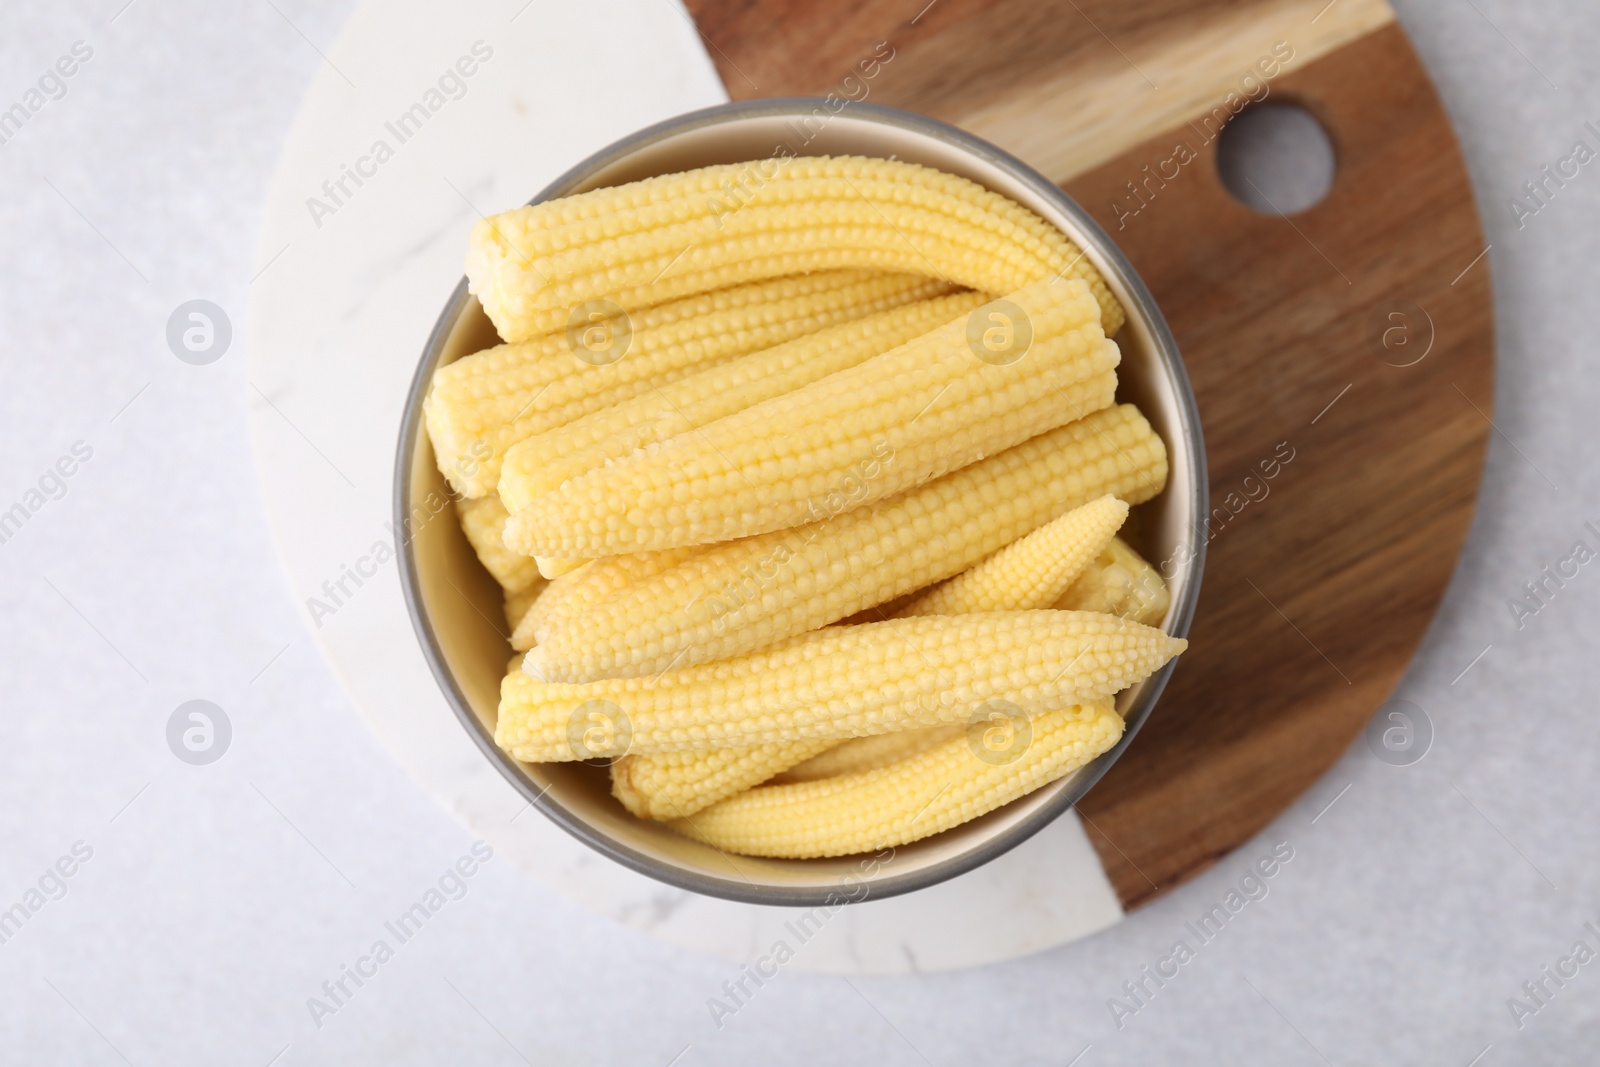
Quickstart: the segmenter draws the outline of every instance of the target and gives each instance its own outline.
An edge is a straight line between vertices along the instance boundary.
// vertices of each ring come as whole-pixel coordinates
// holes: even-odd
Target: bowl
[[[401,584],[417,636],[447,701],[482,753],[535,808],[596,851],[642,874],[694,892],[755,904],[810,907],[884,897],[920,889],[972,870],[1020,844],[1068,810],[1126,750],[1153,709],[1176,662],[1120,695],[1117,705],[1127,724],[1119,744],[1091,764],[994,812],[943,833],[871,857],[783,860],[732,856],[630,815],[610,795],[607,770],[582,763],[523,765],[493,744],[500,682],[513,651],[505,639],[500,589],[482,568],[460,530],[422,422],[422,401],[435,368],[500,342],[463,278],[448,300],[424,348],[404,409],[396,463],[394,500]],[[1167,444],[1171,471],[1165,491],[1136,509],[1127,529],[1167,580],[1173,598],[1163,628],[1175,636],[1186,635],[1199,591],[1208,507],[1205,458],[1196,403],[1173,337],[1142,280],[1105,232],[1058,187],[1013,156],[948,124],[898,109],[853,102],[837,113],[820,99],[791,98],[735,103],[701,110],[646,128],[589,157],[545,188],[533,202],[707,165],[764,158],[785,144],[798,156],[857,154],[917,162],[969,178],[1024,205],[1054,224],[1083,249],[1127,310],[1127,323],[1115,337],[1122,351],[1118,400],[1137,403]]]

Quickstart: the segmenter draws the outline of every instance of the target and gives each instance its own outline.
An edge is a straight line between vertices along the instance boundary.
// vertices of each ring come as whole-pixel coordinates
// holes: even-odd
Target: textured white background
[[[586,1063],[885,1062],[1017,1062],[1078,1063],[1428,1063],[1479,1064],[1589,1063],[1600,1016],[1600,961],[1587,967],[1518,1032],[1505,1001],[1600,919],[1593,714],[1600,579],[1591,566],[1519,632],[1505,602],[1600,518],[1590,434],[1599,390],[1590,364],[1600,272],[1592,261],[1600,182],[1590,167],[1519,232],[1504,201],[1600,118],[1600,18],[1589,4],[1523,5],[1497,0],[1400,6],[1462,136],[1493,251],[1500,347],[1495,437],[1473,535],[1436,624],[1398,694],[1426,708],[1437,734],[1431,753],[1411,768],[1384,766],[1360,742],[1320,785],[1234,857],[1105,934],[1013,964],[929,977],[844,979],[785,973],[718,1032],[704,1003],[737,970],[599,920],[497,859],[319,1031],[304,1004],[468,848],[471,839],[403,775],[361,725],[308,637],[267,535],[249,448],[243,310],[264,257],[256,245],[261,203],[301,96],[352,5],[253,0],[223,5],[106,1],[6,6],[0,45],[0,104],[8,105],[78,38],[95,56],[0,155],[0,326],[6,373],[0,396],[0,511],[17,500],[79,439],[95,456],[0,552],[0,669],[11,742],[0,748],[0,905],[16,899],[80,839],[94,856],[0,953],[0,1061],[66,1063]],[[1296,852],[1272,886],[1119,1032],[1105,1004],[1278,840]],[[170,311],[199,295],[234,313],[235,348],[207,368],[179,363],[162,336]],[[163,728],[176,705],[198,696],[227,708],[236,736],[222,762],[193,769],[168,752]]]

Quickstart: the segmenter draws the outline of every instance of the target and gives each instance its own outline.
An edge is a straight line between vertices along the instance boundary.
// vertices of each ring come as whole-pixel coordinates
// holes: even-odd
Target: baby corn
[[[733,164],[668,175],[507,211],[481,221],[472,231],[466,267],[470,287],[505,340],[524,340],[565,328],[573,309],[598,299],[631,308],[664,302],[688,294],[776,276],[843,267],[924,273],[973,289],[1006,293],[1051,276],[1088,281],[1103,309],[1107,334],[1116,333],[1124,313],[1091,263],[1057,229],[1016,203],[962,178],[915,164],[858,157],[816,157]],[[720,196],[726,183],[748,183],[753,174],[760,184],[735,205]]]
[[[508,514],[497,498],[484,497],[472,500],[457,500],[458,517],[463,531],[485,568],[508,593],[516,593],[544,583],[533,558],[509,550],[501,539]]]
[[[437,369],[424,404],[425,423],[441,470],[457,492],[471,498],[495,491],[505,451],[518,441],[724,360],[763,349],[835,324],[951,291],[949,285],[914,275],[837,271],[796,278],[779,278],[717,291],[693,294],[659,306],[628,303],[626,321],[631,337],[621,360],[589,363],[564,329],[514,344],[505,344],[463,358]]]
[[[524,651],[531,648],[567,619],[580,614],[602,599],[630,585],[674,566],[704,550],[699,548],[683,548],[607,558],[604,565],[590,564],[551,580],[545,593],[521,620],[512,636],[512,648]]]
[[[648,678],[613,679],[581,684],[544,683],[521,671],[511,671],[503,682],[495,742],[517,759],[531,762],[562,761],[728,745],[755,745],[815,738],[843,738],[968,720],[993,700],[1048,711],[1109,697],[1152,673],[1186,646],[1157,630],[1107,615],[1039,610],[914,618],[814,631],[757,653]]]
[[[962,293],[909,304],[825,329],[757,353],[731,360],[523,441],[507,452],[498,491],[509,510],[519,510],[539,495],[553,491],[566,482],[651,445],[712,424],[718,420],[861,363],[970,312],[987,298],[978,293]]]
[[[1118,615],[1148,625],[1158,625],[1165,616],[1171,601],[1170,594],[1160,574],[1119,537],[1113,537],[1091,567],[1052,605],[1059,609],[1095,611]]]
[[[628,755],[611,763],[613,793],[631,813],[643,818],[667,820],[691,816],[711,804],[769,780],[780,782],[800,781],[869,769],[921,752],[947,738],[965,734],[965,724],[910,729],[845,740],[817,738],[752,746],[734,746]]]
[[[833,738],[814,739],[749,746],[708,748],[625,756],[611,763],[612,793],[634,816],[656,820],[669,820],[691,816],[706,807],[768,779],[795,763],[795,751],[814,755],[837,745]]]
[[[528,554],[598,556],[735,539],[802,524],[830,512],[830,499],[842,495],[848,508],[869,504],[1012,446],[1112,402],[1119,351],[1101,332],[1098,306],[1085,282],[1040,282],[872,358],[591,471],[527,502],[505,500],[513,512],[504,534],[507,546]],[[994,357],[972,344],[971,318],[983,325],[998,318],[1016,341],[1031,324],[1031,342]]]
[[[771,777],[771,781],[778,784],[818,780],[875,769],[921,753],[948,740],[967,736],[968,724],[958,723],[949,725],[911,729],[849,739],[802,761]],[[799,751],[797,742],[787,754],[792,757]]]
[[[590,557],[566,557],[536,556],[533,557],[542,576],[551,579],[569,573],[590,562]]]
[[[1128,505],[1109,494],[1063,515],[903,606],[897,614],[901,616],[955,614],[982,611],[1042,608],[1052,606],[1101,553],[1128,516]]]
[[[763,746],[759,760],[741,748],[710,750],[692,764],[679,753],[629,756],[613,766],[613,778],[622,764],[628,764],[636,797],[645,798],[658,793],[672,797],[669,818],[688,816],[723,797],[773,778],[780,782],[803,781],[876,768],[922,751],[951,736],[949,726],[905,730],[849,740],[818,754],[812,741]],[[892,617],[1005,610],[1028,610],[1049,607],[1106,545],[1127,516],[1128,505],[1108,495],[1065,514],[933,590],[903,605]],[[700,790],[695,779],[702,777],[715,788]]]
[[[1127,518],[1128,504],[1106,495],[1051,521],[966,571],[899,607],[893,617],[960,614],[989,611],[1041,609],[1051,606],[1101,552]],[[875,768],[920,751],[941,741],[948,727],[932,727],[852,740],[811,758],[780,776],[782,781],[801,781]]]
[[[887,500],[803,527],[712,546],[673,567],[604,597],[548,632],[528,655],[528,669],[551,681],[573,682],[648,674],[736,655],[824,625],[953,575],[1063,513],[1108,493],[1135,504],[1153,497],[1165,484],[1168,463],[1164,445],[1135,407],[1123,405],[1098,412]],[[610,560],[597,560],[592,567],[607,568]]]
[[[1122,719],[1105,703],[1037,713],[1028,722],[1029,739],[1016,756],[983,758],[968,736],[953,737],[927,750],[878,769],[818,780],[760,787],[735,795],[670,825],[684,835],[728,852],[767,857],[806,858],[846,855],[901,845],[951,828],[1000,807],[1079,768],[1113,747],[1124,731]]]
[[[505,592],[503,600],[503,608],[508,627],[513,633],[549,583],[542,581],[519,592]]]

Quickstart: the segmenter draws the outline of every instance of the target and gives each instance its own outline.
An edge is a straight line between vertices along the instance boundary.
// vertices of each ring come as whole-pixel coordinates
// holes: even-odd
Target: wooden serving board
[[[1123,905],[1132,908],[1200,871],[1265,826],[1342,754],[1398,682],[1447,585],[1474,507],[1492,405],[1493,331],[1488,263],[1467,176],[1447,117],[1408,39],[1382,0],[1269,0],[1249,4],[1192,0],[933,0],[687,0],[732,97],[838,94],[928,113],[993,141],[1042,171],[1093,213],[1131,259],[1168,318],[1195,384],[1208,452],[1214,521],[1199,607],[1186,652],[1151,722],[1079,808]],[[1260,95],[1261,59],[1285,53],[1294,55],[1266,83],[1269,100],[1298,103],[1318,117],[1336,147],[1337,176],[1326,199],[1292,218],[1256,213],[1231,197],[1217,176],[1215,133],[1234,93]],[[1171,175],[1179,144],[1196,154],[1170,180],[1129,191],[1152,171]]]

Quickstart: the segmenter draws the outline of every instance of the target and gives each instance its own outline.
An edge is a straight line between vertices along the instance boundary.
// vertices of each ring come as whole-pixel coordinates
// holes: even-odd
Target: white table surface
[[[317,1027],[306,1005],[472,846],[472,837],[403,773],[364,725],[310,638],[269,534],[250,443],[245,308],[272,251],[259,248],[263,204],[290,124],[353,4],[106,2],[9,6],[0,41],[0,103],[7,107],[80,39],[94,55],[0,152],[0,320],[9,386],[0,396],[0,512],[12,507],[80,440],[93,454],[0,550],[0,665],[15,743],[0,748],[0,910],[24,897],[73,845],[93,855],[0,948],[0,1061],[64,1063],[538,1063],[933,1062],[1173,1063],[1590,1063],[1600,1001],[1600,962],[1585,966],[1518,1028],[1506,1003],[1600,924],[1593,715],[1600,581],[1588,566],[1519,631],[1506,601],[1600,522],[1592,444],[1598,180],[1588,168],[1519,231],[1505,200],[1600,120],[1594,53],[1600,16],[1587,5],[1401,4],[1401,14],[1440,86],[1467,153],[1493,252],[1500,348],[1495,436],[1472,536],[1438,619],[1398,694],[1426,708],[1436,734],[1429,756],[1409,768],[1384,765],[1359,741],[1323,782],[1232,858],[1105,933],[1018,962],[936,975],[840,978],[785,971],[717,1029],[706,1007],[739,968],[611,923],[496,858]],[[1278,841],[1295,851],[1269,888],[1118,1029],[1106,1005]],[[166,347],[167,316],[194,297],[215,301],[233,318],[233,347],[207,367],[181,363]],[[165,736],[172,710],[197,697],[225,708],[234,736],[222,760],[199,768],[174,759]],[[538,0],[506,32],[537,33],[554,15]]]

